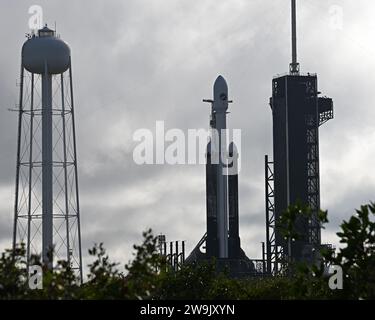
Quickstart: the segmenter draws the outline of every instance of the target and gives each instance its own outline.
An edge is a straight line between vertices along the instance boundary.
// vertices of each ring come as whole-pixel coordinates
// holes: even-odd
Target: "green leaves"
[[[323,229],[324,229],[324,224],[328,223],[329,222],[328,217],[328,211],[325,211],[319,210],[318,215],[318,220],[319,220],[321,224]]]
[[[239,279],[231,279],[226,272],[218,272],[215,260],[197,264],[185,264],[178,272],[166,269],[166,260],[157,252],[157,238],[153,236],[151,228],[143,233],[143,242],[139,245],[134,245],[134,259],[124,266],[110,260],[103,243],[97,244],[88,251],[94,260],[88,265],[89,269],[86,282],[82,285],[74,272],[66,261],[59,261],[53,272],[44,269],[43,280],[43,290],[32,290],[28,288],[25,258],[25,246],[21,245],[14,250],[7,250],[0,256],[0,299],[333,299],[337,298],[352,299],[375,299],[375,203],[361,206],[353,216],[341,224],[341,229],[337,234],[342,245],[337,255],[328,247],[322,247],[321,252],[322,262],[321,266],[301,263],[293,265],[293,277],[278,277]],[[299,235],[296,226],[299,218],[312,219],[312,213],[309,208],[298,203],[288,208],[277,223],[288,239],[299,239]],[[329,290],[328,279],[324,272],[323,264],[334,264],[342,266],[344,274],[344,290]],[[322,225],[328,222],[327,211],[319,211],[316,217]],[[32,256],[31,264],[42,265],[40,256]]]
[[[24,259],[26,252],[25,245],[21,244],[14,249],[16,250],[7,250],[1,254],[0,263],[0,298],[3,299],[23,298],[27,295],[26,292],[26,287],[25,282],[27,278],[26,267],[25,259]]]
[[[337,233],[341,243],[345,246],[340,250],[336,258],[332,259],[333,263],[342,265],[345,276],[344,281],[344,289],[348,297],[358,299],[375,299],[375,222],[373,221],[375,214],[375,206],[373,202],[369,204],[361,206],[354,216],[350,217],[349,221],[344,221],[341,225],[341,231]]]
[[[315,214],[310,207],[304,204],[300,201],[298,201],[294,204],[289,206],[282,214],[276,224],[279,229],[284,237],[288,239],[292,239],[296,240],[300,239],[304,236],[296,230],[299,222],[304,219],[317,219],[320,224],[324,229],[323,224],[328,223],[328,212],[320,210]]]
[[[153,236],[151,228],[143,233],[144,240],[142,246],[134,245],[135,257],[133,261],[124,266],[128,273],[126,277],[127,293],[127,297],[131,299],[152,299],[152,294],[155,290],[158,279],[159,270],[161,270],[164,264],[163,258],[158,254],[156,244],[157,246],[157,238]]]

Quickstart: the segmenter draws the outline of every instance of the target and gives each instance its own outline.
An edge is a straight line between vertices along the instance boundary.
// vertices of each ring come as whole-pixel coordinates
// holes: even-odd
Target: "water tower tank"
[[[26,70],[32,73],[41,74],[45,73],[45,67],[47,67],[47,74],[59,74],[64,72],[69,68],[70,58],[70,48],[65,42],[55,36],[55,32],[46,26],[38,31],[38,36],[33,36],[24,43],[22,50],[22,63]]]

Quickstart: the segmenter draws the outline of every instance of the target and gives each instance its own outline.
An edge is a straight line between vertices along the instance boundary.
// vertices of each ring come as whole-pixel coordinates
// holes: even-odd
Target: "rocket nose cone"
[[[214,95],[217,94],[221,94],[225,93],[227,96],[228,91],[228,87],[225,79],[220,75],[219,75],[215,81],[214,86]]]
[[[226,82],[223,76],[222,75],[218,75],[218,76],[215,81],[216,82]]]
[[[214,102],[213,106],[214,110],[219,111],[223,111],[227,110],[228,106],[228,87],[226,82],[224,78],[220,75],[221,76],[218,76],[214,84],[213,92],[214,98]]]

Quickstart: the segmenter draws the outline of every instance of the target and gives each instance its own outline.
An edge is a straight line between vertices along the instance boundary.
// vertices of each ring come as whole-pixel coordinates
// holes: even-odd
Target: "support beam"
[[[45,67],[45,72],[42,76],[42,164],[42,211],[43,215],[42,240],[42,250],[43,262],[47,265],[49,269],[52,269],[53,231],[53,167],[52,158],[53,148],[52,133],[53,129],[52,116],[52,75],[48,73],[47,64]]]

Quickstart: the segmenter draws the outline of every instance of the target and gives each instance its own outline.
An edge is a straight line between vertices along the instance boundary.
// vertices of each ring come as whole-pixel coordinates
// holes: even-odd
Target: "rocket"
[[[213,258],[217,259],[217,265],[219,269],[228,268],[232,277],[241,277],[253,275],[257,273],[252,260],[247,257],[240,244],[239,229],[239,210],[238,187],[239,154],[236,145],[232,142],[227,146],[227,131],[226,118],[228,111],[228,106],[232,101],[228,101],[228,87],[226,81],[222,76],[218,76],[214,84],[213,91],[213,100],[202,100],[205,102],[209,102],[211,106],[210,125],[210,138],[207,145],[206,156],[206,219],[207,223],[206,228],[206,233],[198,243],[185,261],[185,263],[191,263],[210,260]]]
[[[211,139],[207,146],[206,181],[207,230],[206,247],[206,251],[207,257],[230,258],[237,258],[240,251],[240,246],[238,220],[238,189],[237,150],[233,142],[229,146],[229,157],[234,160],[228,165],[227,136],[226,129],[226,117],[229,103],[228,98],[228,87],[224,78],[219,75],[214,84],[213,92],[214,100],[203,100],[212,104],[210,125],[211,131]],[[228,168],[232,170],[228,176]]]

